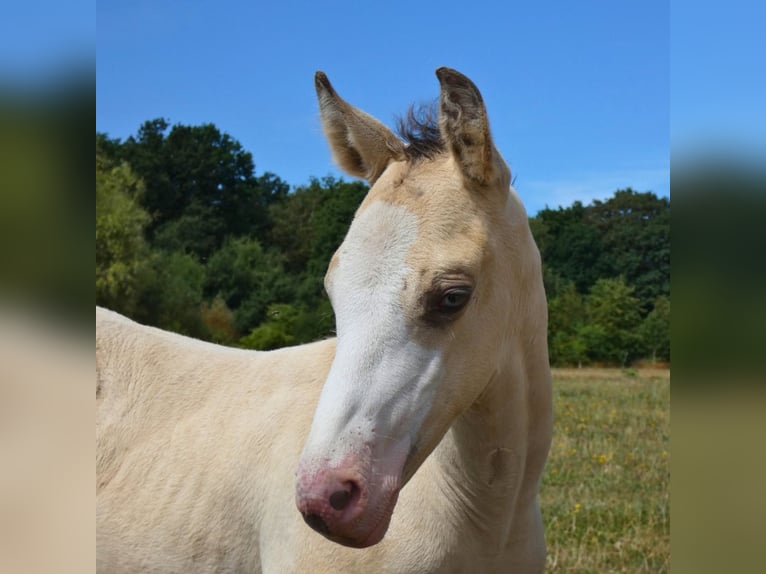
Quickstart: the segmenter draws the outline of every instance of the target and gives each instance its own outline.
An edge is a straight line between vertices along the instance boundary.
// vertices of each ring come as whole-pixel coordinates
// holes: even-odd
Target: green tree
[[[268,350],[286,346],[309,342],[330,334],[333,327],[332,312],[329,302],[321,302],[318,307],[312,309],[300,308],[287,304],[276,304],[269,306],[267,313],[267,320],[256,327],[245,337],[240,340],[239,345],[246,348],[261,350]]]
[[[555,365],[581,365],[588,362],[587,350],[581,331],[586,321],[586,311],[583,298],[576,290],[574,283],[569,281],[559,291],[558,295],[549,300],[549,351],[551,363]]]
[[[294,273],[298,273],[306,269],[312,260],[326,268],[332,255],[344,238],[356,211],[369,189],[367,185],[360,181],[348,182],[330,177],[320,179],[312,178],[309,185],[299,187],[282,202],[274,203],[271,208],[271,214],[273,225],[271,232],[271,243],[283,253],[287,270]]]
[[[208,339],[209,335],[202,320],[200,312],[203,300],[202,291],[205,274],[204,267],[191,255],[178,252],[155,251],[150,254],[142,271],[140,279],[141,285],[136,310],[132,316],[139,322],[195,337]]]
[[[600,277],[624,276],[626,282],[633,286],[643,312],[649,311],[658,296],[670,294],[670,201],[666,198],[659,198],[652,192],[639,193],[629,188],[616,191],[614,196],[604,201],[595,200],[588,210],[588,220],[597,230],[601,238],[602,250],[597,266]]]
[[[152,244],[155,248],[166,251],[174,251],[191,254],[204,261],[221,246],[220,242],[222,238],[226,236],[226,230],[224,222],[212,217],[195,206],[191,206],[184,214],[175,219],[169,221],[157,229],[152,239]]]
[[[647,315],[641,324],[639,330],[639,334],[643,344],[650,355],[652,362],[659,360],[670,360],[670,301],[669,297],[663,295],[658,297],[655,302],[653,310]]]
[[[534,227],[542,240],[539,246],[545,266],[562,279],[574,282],[576,289],[583,294],[592,286],[599,277],[599,262],[602,250],[600,233],[588,220],[588,208],[577,200],[571,207],[554,210],[547,208],[540,211],[536,217]]]
[[[290,304],[275,304],[268,307],[267,315],[268,319],[256,327],[245,337],[240,340],[240,346],[251,349],[260,350],[270,350],[286,346],[290,346],[296,344],[296,338],[293,333],[296,322],[300,319],[301,312]]]
[[[266,312],[270,304],[292,300],[291,283],[290,278],[285,275],[281,255],[273,251],[265,251],[257,240],[242,237],[228,239],[224,246],[211,256],[207,264],[204,285],[204,294],[209,299],[219,295],[234,314],[234,326],[239,333],[247,333],[266,318]]]
[[[545,291],[549,301],[557,296],[566,286],[573,282],[564,279],[548,261],[543,256],[542,261],[542,272]],[[546,253],[554,239],[546,223],[542,218],[536,216],[529,218],[530,229],[541,254]]]
[[[555,210],[545,208],[529,221],[542,255],[545,286],[549,296],[554,296],[564,281],[573,281],[579,293],[587,293],[598,278],[623,276],[628,284],[634,286],[636,295],[640,301],[642,314],[648,312],[658,295],[670,295],[670,201],[666,198],[659,198],[652,192],[639,193],[629,188],[616,191],[614,196],[604,201],[596,200],[587,206],[575,201],[572,206]]]
[[[598,279],[586,297],[587,324],[589,328],[584,334],[590,358],[595,361],[624,365],[640,355],[640,340],[636,332],[641,320],[639,301],[633,294],[634,288],[626,284],[623,277],[612,279]]]
[[[121,143],[101,136],[103,146],[120,159],[127,161],[145,182],[146,191],[142,198],[143,207],[152,215],[152,222],[147,231],[150,239],[159,238],[158,246],[164,249],[182,250],[204,260],[222,245],[226,237],[248,235],[265,238],[269,228],[268,205],[287,196],[288,186],[272,173],[256,178],[251,154],[243,149],[240,143],[211,124],[196,126],[176,125],[171,128],[165,119],[144,122],[136,135]]]
[[[144,189],[143,183],[124,162],[116,165],[97,152],[96,157],[96,303],[126,314],[131,314],[135,311],[140,271],[147,253],[147,247],[142,232],[149,221],[149,216],[138,204]]]

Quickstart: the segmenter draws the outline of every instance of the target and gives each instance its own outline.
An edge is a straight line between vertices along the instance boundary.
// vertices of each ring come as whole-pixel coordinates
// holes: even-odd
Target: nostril
[[[337,491],[332,494],[329,499],[330,506],[335,510],[340,511],[344,509],[348,504],[351,498],[351,492],[346,490]]]
[[[313,529],[320,533],[325,534],[329,533],[329,529],[327,525],[323,519],[319,515],[311,513],[313,514],[304,514],[303,517],[305,522]]]
[[[330,506],[337,511],[342,511],[347,507],[359,489],[355,482],[351,481],[348,481],[343,484],[343,489],[334,492],[330,495],[329,500]]]

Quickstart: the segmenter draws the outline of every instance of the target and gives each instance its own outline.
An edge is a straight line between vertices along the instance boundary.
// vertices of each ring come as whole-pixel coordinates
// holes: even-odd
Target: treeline
[[[136,135],[123,141],[96,133],[96,302],[145,323],[219,343],[257,349],[270,349],[314,340],[334,334],[334,315],[321,283],[329,259],[342,240],[355,211],[369,188],[365,184],[326,177],[292,189],[275,174],[256,175],[252,156],[237,141],[211,124],[197,126],[173,125],[160,119],[143,123]],[[644,358],[669,361],[669,200],[624,189],[607,201],[555,210],[545,209],[529,220],[543,255],[545,283],[549,299],[551,359],[556,364],[625,364]]]
[[[587,205],[577,202],[566,208],[542,210],[529,220],[543,259],[544,278],[549,306],[549,347],[552,365],[608,364],[624,366],[643,358],[653,361],[670,361],[670,200],[649,192],[641,193],[626,189],[616,191],[613,197]]]

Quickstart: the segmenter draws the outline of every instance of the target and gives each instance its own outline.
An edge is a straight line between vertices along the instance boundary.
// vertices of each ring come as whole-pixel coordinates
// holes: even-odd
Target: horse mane
[[[447,150],[441,134],[438,123],[438,109],[436,101],[426,104],[422,104],[418,106],[412,105],[405,116],[397,117],[397,133],[406,143],[405,153],[410,161],[416,161],[422,159],[431,159]]]

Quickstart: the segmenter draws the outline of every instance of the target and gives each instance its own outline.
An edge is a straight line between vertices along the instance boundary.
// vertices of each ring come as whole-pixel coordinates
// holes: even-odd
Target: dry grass
[[[547,572],[586,573],[636,572],[661,573],[669,570],[670,383],[669,371],[654,369],[627,370],[611,369],[554,369],[554,395],[556,419],[552,447],[541,490],[541,500],[548,546]]]

